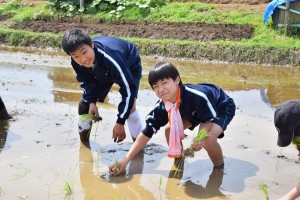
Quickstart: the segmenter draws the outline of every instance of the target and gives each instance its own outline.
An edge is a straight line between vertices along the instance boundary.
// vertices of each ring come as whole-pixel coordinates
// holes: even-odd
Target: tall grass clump
[[[50,21],[53,16],[47,8],[47,4],[38,4],[40,5],[32,6],[24,6],[18,9],[18,12],[14,14],[12,18],[14,22],[20,23],[28,21],[38,21],[36,20]]]
[[[12,14],[17,12],[18,8],[22,7],[21,0],[8,0],[6,3],[0,4],[0,14]]]

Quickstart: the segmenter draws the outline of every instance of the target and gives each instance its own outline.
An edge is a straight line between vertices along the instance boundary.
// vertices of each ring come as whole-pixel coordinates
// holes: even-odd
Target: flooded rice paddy
[[[268,187],[270,199],[277,199],[282,196],[297,184],[299,168],[298,151],[291,145],[285,148],[276,147],[277,133],[273,123],[273,109],[284,101],[291,99],[300,99],[300,68],[269,66],[225,64],[217,64],[161,58],[143,58],[143,74],[137,106],[143,119],[150,111],[157,99],[147,82],[147,74],[150,67],[158,61],[170,61],[178,67],[184,83],[210,82],[221,86],[234,100],[237,106],[236,116],[228,127],[224,138],[219,140],[225,157],[225,169],[214,169],[205,151],[197,152],[194,158],[185,159],[183,170],[173,166],[173,159],[167,157],[167,148],[162,128],[153,138],[145,148],[129,165],[124,176],[112,177],[108,176],[108,166],[125,155],[133,143],[129,136],[120,144],[113,143],[112,131],[116,118],[116,110],[120,97],[117,86],[115,86],[104,103],[98,105],[103,121],[93,124],[90,146],[81,145],[77,130],[77,104],[82,94],[67,56],[54,54],[42,55],[35,52],[12,52],[2,48],[0,52],[0,94],[6,105],[8,112],[14,116],[12,120],[0,123],[0,199],[62,199],[129,200],[140,199],[144,200],[161,199],[227,199],[242,200],[265,199],[264,194],[259,188],[260,183],[265,183]],[[187,137],[183,142],[184,147],[189,146],[195,131],[186,131]]]

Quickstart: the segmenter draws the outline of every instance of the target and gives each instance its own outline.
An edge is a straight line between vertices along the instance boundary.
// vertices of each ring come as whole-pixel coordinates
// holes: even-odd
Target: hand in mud
[[[123,141],[126,137],[124,125],[116,123],[113,129],[113,133],[112,138],[114,138],[114,142],[117,142],[118,143]]]
[[[126,162],[122,161],[120,162],[116,162],[113,164],[109,166],[109,174],[113,176],[117,176],[120,175],[125,172],[125,171],[127,164]]]

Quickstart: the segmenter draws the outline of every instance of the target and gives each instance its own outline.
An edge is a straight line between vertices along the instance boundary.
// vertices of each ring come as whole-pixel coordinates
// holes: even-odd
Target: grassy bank
[[[223,10],[212,4],[196,3],[182,3],[174,2],[156,8],[150,9],[146,12],[134,9],[124,10],[119,18],[103,12],[100,12],[93,15],[89,14],[82,15],[82,18],[95,18],[102,21],[111,23],[118,20],[135,21],[145,20],[153,22],[194,23],[221,24],[246,24],[250,25],[254,28],[253,37],[249,39],[243,39],[240,41],[229,41],[225,40],[213,41],[182,41],[170,39],[158,40],[139,38],[125,38],[136,43],[142,55],[158,55],[172,57],[214,60],[218,60],[227,62],[268,64],[283,65],[300,66],[300,39],[298,35],[286,36],[277,30],[272,28],[272,21],[264,25],[262,21],[263,12],[251,11],[241,8],[238,10]],[[33,46],[42,48],[47,47],[60,48],[60,44],[61,34],[43,33],[37,33],[26,31],[10,29],[8,24],[15,23],[20,23],[25,21],[44,20],[52,20],[58,15],[51,12],[46,4],[32,5],[24,5],[16,2],[16,5],[8,4],[4,4],[0,5],[0,14],[9,15],[9,19],[1,23],[0,30],[0,38],[2,43],[10,45]]]

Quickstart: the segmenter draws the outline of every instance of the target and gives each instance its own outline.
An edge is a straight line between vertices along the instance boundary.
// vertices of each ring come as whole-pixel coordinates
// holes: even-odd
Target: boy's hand
[[[116,162],[113,164],[109,166],[109,174],[113,176],[117,176],[120,175],[125,172],[126,166],[127,166],[127,162],[126,162],[123,160],[119,162],[118,163],[116,167]]]
[[[98,111],[98,109],[95,103],[90,103],[89,108],[89,114],[97,117],[98,119],[100,117]]]
[[[114,138],[114,142],[117,142],[118,143],[124,140],[126,137],[124,125],[116,123],[113,129],[113,133],[112,138]]]
[[[205,144],[204,141],[205,139],[201,141],[200,142],[193,145],[193,150],[196,151],[200,151],[203,147],[204,149]],[[194,138],[195,141],[197,138]]]

